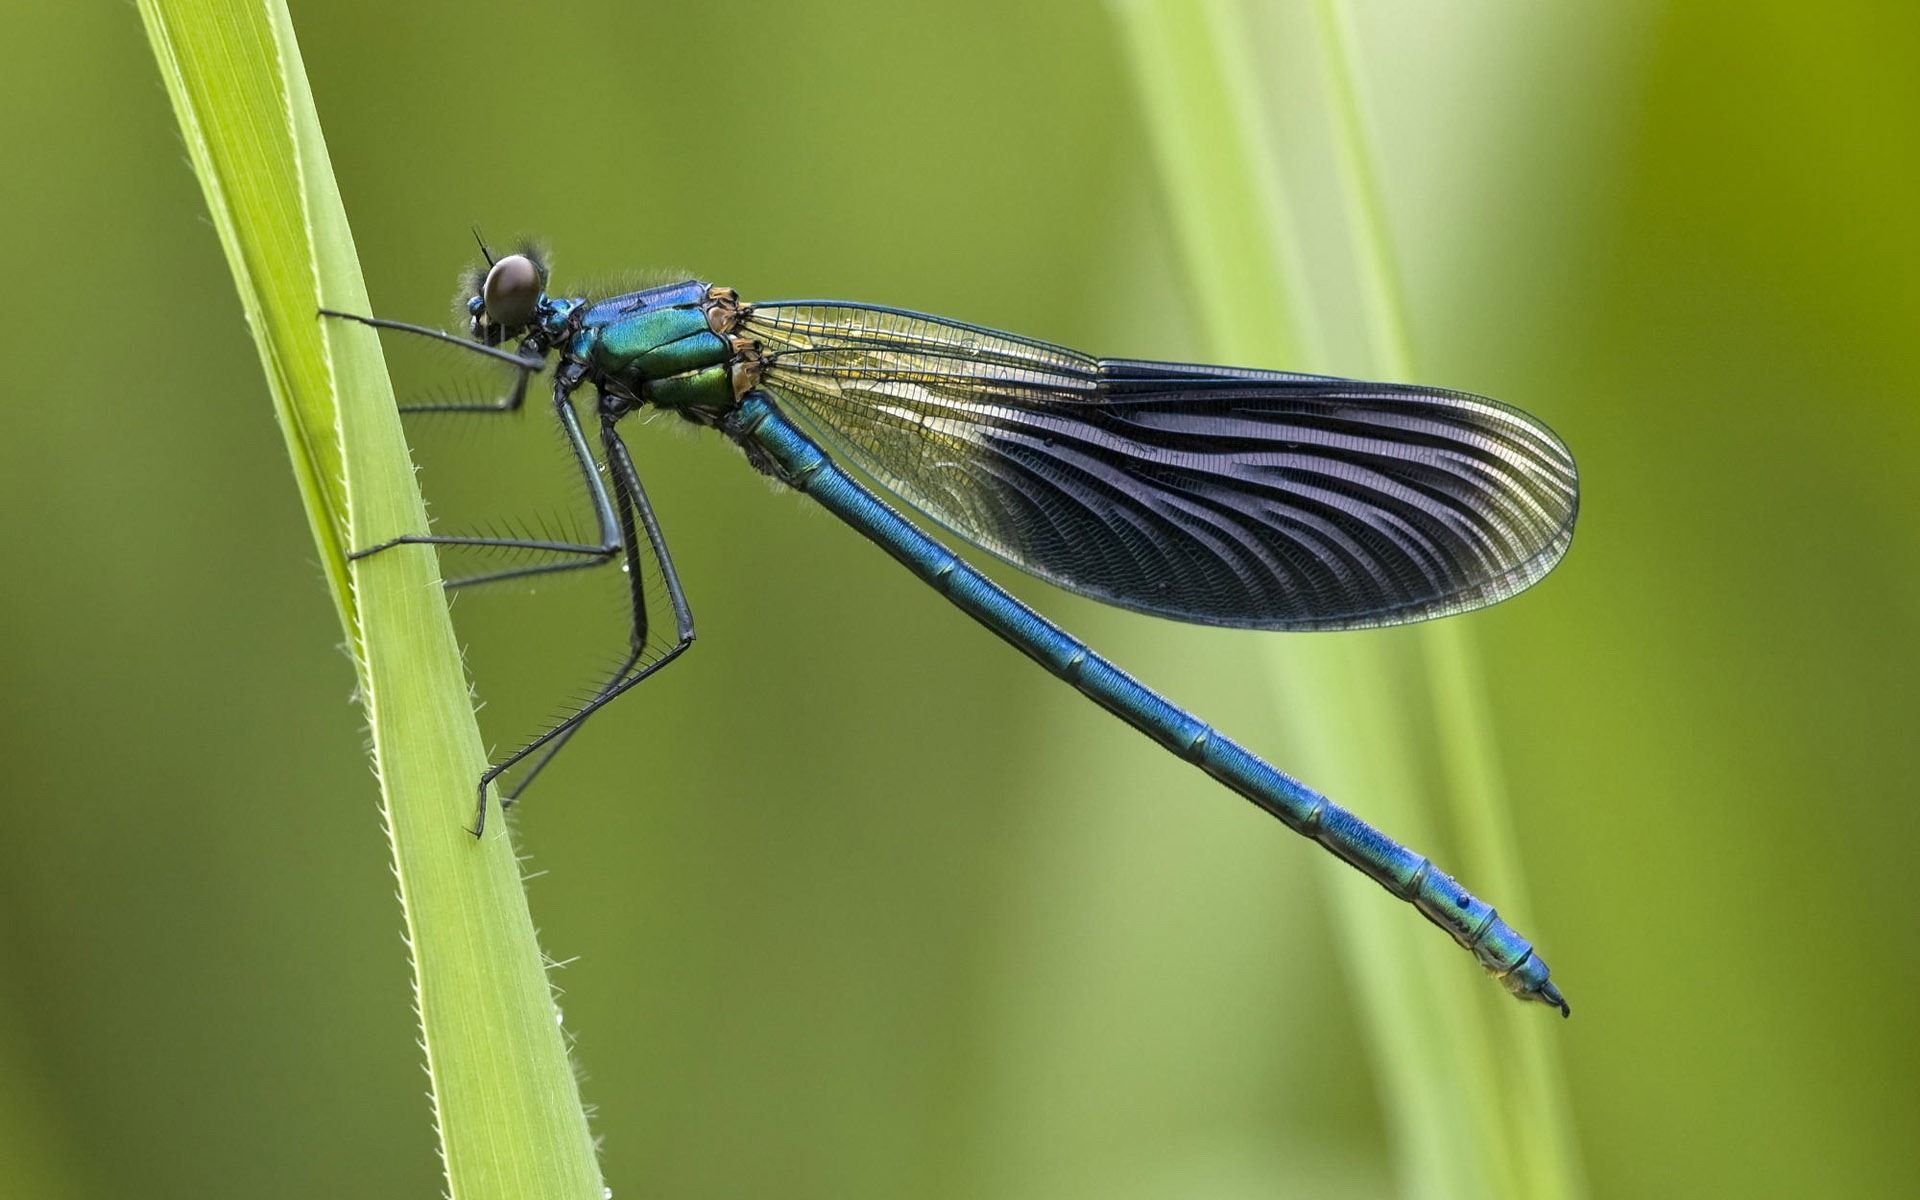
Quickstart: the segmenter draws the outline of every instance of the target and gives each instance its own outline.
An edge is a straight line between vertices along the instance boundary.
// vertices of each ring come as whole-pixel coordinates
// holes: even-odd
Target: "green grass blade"
[[[1307,370],[1328,369],[1327,338],[1367,344],[1378,376],[1409,377],[1405,322],[1347,60],[1336,37],[1325,38],[1318,63],[1300,41],[1271,35],[1276,18],[1225,0],[1198,5],[1171,0],[1126,0],[1118,13],[1189,280],[1204,322],[1207,354],[1220,360]],[[1450,941],[1343,865],[1327,863],[1340,941],[1356,986],[1404,1191],[1432,1197],[1578,1195],[1564,1100],[1548,1039],[1560,1031],[1482,976]],[[1496,761],[1479,703],[1466,703],[1478,682],[1457,621],[1424,629],[1269,640],[1286,764],[1396,837],[1429,853],[1516,917],[1522,917],[1518,866],[1500,809]],[[1303,211],[1335,211],[1352,235],[1350,277],[1358,278],[1363,338],[1316,305],[1302,248],[1307,235],[1290,199]],[[1276,81],[1317,71],[1328,83],[1321,140],[1330,139],[1341,168],[1333,172],[1303,169],[1311,139],[1295,135],[1282,153]]]
[[[287,11],[277,0],[140,0],[140,11],[255,338],[327,578],[359,671],[414,966],[419,1014],[449,1192],[457,1200],[602,1196],[597,1163],[509,839],[498,819],[479,843],[464,831],[484,757],[434,558],[425,548],[395,551],[349,568],[342,549],[425,527],[426,521],[377,342],[369,330],[316,319],[320,306],[367,312],[368,301]]]

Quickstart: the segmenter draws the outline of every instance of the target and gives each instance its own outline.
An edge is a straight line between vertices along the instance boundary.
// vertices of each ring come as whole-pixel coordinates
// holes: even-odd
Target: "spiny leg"
[[[498,549],[514,549],[573,556],[569,560],[525,566],[444,581],[447,589],[594,567],[612,561],[618,549],[606,491],[600,482],[567,396],[572,387],[563,388],[556,378],[555,398],[576,464],[588,484],[601,536],[597,545],[557,540],[408,535],[350,553],[349,559],[362,558],[402,544],[462,545]],[[500,399],[477,402],[441,402],[398,406],[401,413],[513,413],[523,408],[530,380],[547,365],[545,358],[513,353],[425,326],[321,308],[320,316],[351,321],[368,327],[409,334],[448,345],[513,367],[514,383]]]
[[[484,829],[487,787],[498,777],[537,752],[539,756],[509,795],[502,797],[502,809],[511,805],[589,716],[681,655],[696,638],[692,615],[657,520],[626,446],[616,431],[612,418],[602,418],[602,444],[613,482],[628,582],[632,618],[629,652],[607,683],[577,710],[537,738],[487,770],[480,780],[474,831],[477,837]],[[675,619],[675,642],[657,660],[640,665],[650,630],[645,593],[645,579],[636,534],[643,531],[659,569]]]
[[[500,349],[430,327],[322,308],[317,311],[319,316],[350,321],[373,328],[406,333],[438,341],[518,367],[529,374],[537,372],[545,366],[545,358],[535,358]]]
[[[523,406],[532,372],[516,371],[515,382],[505,395],[495,400],[481,401],[440,401],[428,403],[400,404],[397,410],[403,415],[434,413],[479,414],[517,413]]]
[[[448,588],[602,565],[624,549],[632,615],[629,652],[607,684],[568,718],[483,773],[479,783],[474,836],[484,832],[487,786],[536,751],[541,755],[502,802],[503,809],[516,799],[592,713],[681,654],[695,638],[692,617],[664,538],[628,451],[609,417],[602,420],[602,439],[618,502],[617,511],[602,482],[570,398],[581,381],[579,370],[563,367],[555,376],[553,406],[593,502],[600,535],[599,545],[550,540],[407,534],[349,554],[353,561],[408,543],[530,550],[580,556],[574,561],[540,564],[446,582]],[[514,412],[522,407],[530,378],[545,366],[545,360],[512,354],[427,327],[323,309],[320,314],[444,342],[506,363],[516,368],[515,383],[501,400],[475,403],[442,403],[401,406],[402,413],[435,412],[492,413]],[[634,670],[645,650],[649,626],[634,518],[636,513],[660,570],[676,620],[676,642],[658,660]]]
[[[630,621],[629,651],[610,677],[589,699],[598,700],[625,678],[643,654],[650,628],[650,617],[647,609],[641,565],[636,554],[637,540],[630,494],[620,474],[615,470],[615,508],[622,544],[626,549],[625,562],[629,591]],[[578,730],[583,720],[576,716],[566,719],[552,732],[541,753],[515,785],[501,794],[502,811],[514,804],[535,778],[564,747]],[[488,779],[510,768],[521,755],[517,755],[492,768],[480,784],[482,812]]]
[[[438,401],[426,403],[400,404],[397,410],[404,415],[431,413],[478,414],[514,413],[522,409],[530,380],[545,366],[545,360],[512,354],[509,358],[516,369],[514,383],[505,395],[493,400],[477,401]],[[498,353],[489,347],[423,327],[391,322],[378,322],[377,327],[430,335],[436,340],[489,353],[490,357]]]
[[[354,561],[402,545],[419,544],[511,549],[576,556],[572,561],[538,564],[447,581],[448,588],[595,566],[612,561],[624,544],[610,497],[596,467],[571,400],[569,379],[555,378],[553,408],[565,434],[577,468],[586,483],[595,512],[601,541],[595,544],[557,540],[422,534],[402,535],[349,554]],[[499,411],[494,405],[483,405],[477,411]],[[518,391],[524,391],[524,379]]]

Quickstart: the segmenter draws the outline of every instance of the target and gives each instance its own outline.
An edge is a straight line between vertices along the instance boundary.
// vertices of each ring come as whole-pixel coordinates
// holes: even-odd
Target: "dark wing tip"
[[[1471,393],[1296,374],[1107,360],[1098,403],[1081,406],[1080,418],[1101,425],[1158,493],[1151,504],[1181,538],[1208,543],[1224,562],[1200,562],[1182,588],[1090,588],[1103,599],[1161,615],[1221,625],[1288,630],[1352,629],[1412,622],[1483,607],[1516,594],[1542,578],[1563,558],[1578,515],[1578,475],[1571,453],[1546,425],[1515,408]]]

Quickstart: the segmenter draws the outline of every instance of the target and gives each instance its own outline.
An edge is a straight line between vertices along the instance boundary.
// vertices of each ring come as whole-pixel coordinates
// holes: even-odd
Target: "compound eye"
[[[491,267],[484,281],[481,294],[487,317],[493,324],[510,329],[526,326],[534,320],[543,285],[539,268],[526,255],[514,254],[502,258]]]

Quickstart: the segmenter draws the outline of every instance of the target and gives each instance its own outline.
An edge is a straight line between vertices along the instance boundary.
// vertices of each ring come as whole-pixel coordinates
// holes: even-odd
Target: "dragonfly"
[[[450,587],[619,562],[625,572],[632,633],[618,668],[576,709],[482,773],[473,833],[485,830],[489,789],[509,770],[519,782],[500,799],[506,808],[589,717],[680,656],[695,640],[694,620],[657,517],[618,426],[624,417],[648,409],[716,430],[739,447],[753,468],[822,505],[974,620],[1140,732],[1359,870],[1451,935],[1516,997],[1571,1011],[1542,957],[1495,910],[1433,864],[1155,692],[969,565],[902,509],[1026,573],[1107,604],[1183,622],[1257,630],[1351,630],[1424,620],[1474,609],[1512,596],[1544,577],[1569,548],[1578,506],[1578,473],[1568,449],[1546,425],[1512,406],[1461,391],[1279,371],[1094,357],[1042,341],[897,308],[827,300],[745,303],[733,289],[691,279],[600,298],[550,295],[545,257],[530,248],[495,258],[481,238],[482,265],[464,277],[466,335],[371,316],[323,314],[460,346],[503,366],[511,382],[500,397],[406,406],[409,411],[511,412],[522,408],[534,379],[551,369],[551,407],[591,501],[598,538],[577,540],[408,532],[353,552],[357,561],[410,544],[530,553],[517,567],[447,582]]]

